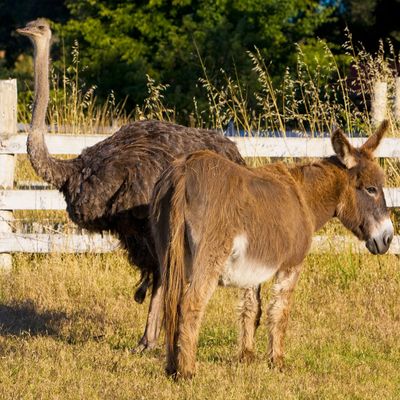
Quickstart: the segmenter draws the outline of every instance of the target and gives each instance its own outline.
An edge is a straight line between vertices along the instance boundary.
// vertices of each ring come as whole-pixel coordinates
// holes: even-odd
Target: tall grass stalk
[[[323,52],[322,57],[317,57],[311,62],[304,53],[301,46],[297,46],[297,61],[295,70],[287,68],[281,80],[277,83],[270,75],[267,63],[258,49],[249,53],[258,82],[258,89],[253,93],[248,93],[237,77],[233,79],[221,70],[222,82],[218,87],[211,81],[203,64],[204,76],[200,80],[206,92],[209,105],[209,126],[223,130],[231,120],[238,131],[243,131],[250,136],[271,132],[285,135],[292,130],[301,136],[317,136],[331,132],[334,126],[340,126],[350,135],[366,134],[370,135],[375,129],[370,113],[374,84],[378,81],[387,82],[388,90],[387,118],[390,122],[390,129],[387,135],[399,137],[400,121],[396,120],[394,113],[396,67],[399,63],[399,58],[390,42],[386,46],[381,41],[378,53],[371,55],[361,45],[356,47],[353,43],[350,32],[347,32],[347,39],[344,44],[346,69],[341,63],[324,41],[320,41]],[[398,161],[386,158],[381,164],[386,170],[389,186],[400,186],[400,165]],[[248,98],[255,97],[256,105],[250,108]]]
[[[304,53],[301,46],[297,47],[297,61],[295,70],[287,69],[278,84],[271,77],[265,60],[258,49],[249,53],[258,81],[259,86],[255,93],[248,93],[238,79],[233,80],[222,70],[223,83],[218,87],[210,81],[204,68],[204,77],[200,80],[204,87],[209,101],[210,122],[217,128],[223,128],[226,123],[232,119],[237,127],[255,135],[263,131],[278,131],[284,134],[289,131],[297,131],[301,134],[317,136],[321,133],[330,132],[335,125],[339,125],[352,135],[361,132],[371,134],[373,127],[369,111],[375,82],[384,80],[388,85],[388,110],[387,117],[391,123],[391,134],[395,135],[400,122],[395,120],[393,110],[396,72],[394,66],[399,64],[399,59],[390,43],[386,52],[383,41],[376,55],[369,54],[363,47],[356,49],[348,32],[348,39],[343,46],[346,53],[345,57],[347,69],[339,65],[338,59],[324,41],[320,42],[323,52],[322,57],[316,57],[311,64]],[[247,98],[256,98],[256,106],[249,110]]]

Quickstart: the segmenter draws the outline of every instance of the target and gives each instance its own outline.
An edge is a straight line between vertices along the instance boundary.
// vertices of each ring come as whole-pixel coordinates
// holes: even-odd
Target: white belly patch
[[[232,251],[225,265],[224,271],[220,278],[219,285],[227,286],[231,286],[243,288],[254,287],[272,278],[279,267],[265,265],[257,261],[251,259],[246,256],[248,245],[248,241],[246,235],[242,234],[235,237],[233,241]]]

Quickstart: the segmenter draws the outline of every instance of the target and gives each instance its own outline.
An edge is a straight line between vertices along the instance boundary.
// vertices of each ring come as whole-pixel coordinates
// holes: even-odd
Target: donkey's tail
[[[183,292],[185,280],[185,232],[186,184],[185,172],[186,168],[185,163],[186,159],[182,158],[174,162],[162,175],[156,186],[153,198],[152,209],[152,215],[153,221],[160,221],[158,224],[153,222],[154,236],[161,266],[164,310],[166,343],[168,354],[174,354],[175,340],[178,329],[179,317],[179,305]],[[168,227],[168,229],[162,229],[162,220]],[[165,235],[161,234],[164,230]],[[175,361],[169,360],[169,363]]]

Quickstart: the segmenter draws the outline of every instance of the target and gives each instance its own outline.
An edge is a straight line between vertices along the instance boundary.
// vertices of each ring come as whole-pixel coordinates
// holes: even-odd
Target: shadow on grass
[[[34,302],[30,301],[25,301],[20,303],[0,304],[0,336],[50,336],[69,344],[76,344],[91,341],[101,342],[107,340],[113,345],[116,340],[114,334],[107,337],[106,331],[113,327],[105,318],[103,312],[89,312],[86,310],[81,310],[71,313],[61,311],[49,310],[39,311]],[[129,346],[126,342],[131,342],[133,339],[124,337],[124,347]]]
[[[18,304],[13,304],[9,305],[5,304],[0,304],[0,335],[22,335],[26,334],[33,335],[58,335],[60,326],[67,318],[66,314],[62,312],[47,311],[43,312],[38,312],[33,302],[28,301]]]

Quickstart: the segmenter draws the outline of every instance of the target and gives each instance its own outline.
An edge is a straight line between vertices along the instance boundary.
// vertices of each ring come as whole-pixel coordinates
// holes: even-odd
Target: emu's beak
[[[26,27],[24,28],[17,28],[16,31],[19,35],[20,34],[26,36],[30,36],[32,33],[30,29]]]

